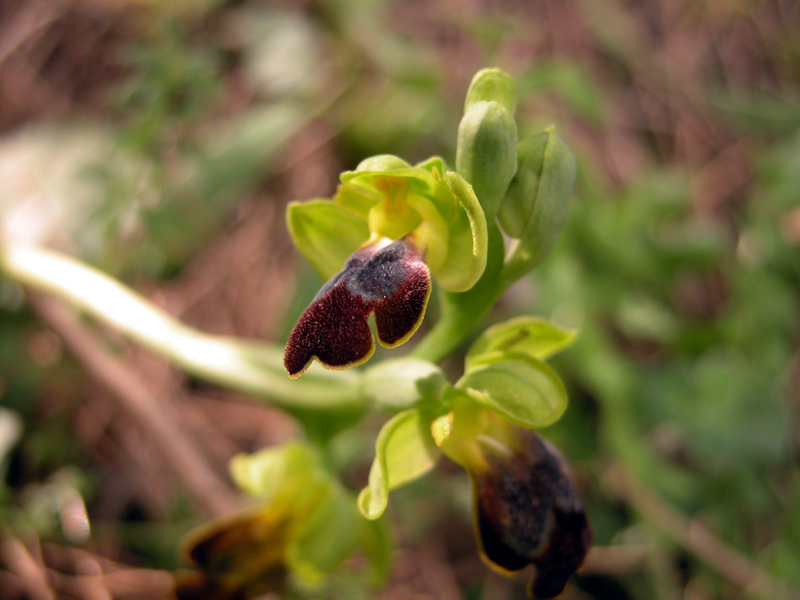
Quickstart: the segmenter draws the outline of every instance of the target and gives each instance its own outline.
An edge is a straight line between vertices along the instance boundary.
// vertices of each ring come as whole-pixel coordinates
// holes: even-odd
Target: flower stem
[[[503,238],[498,226],[495,222],[488,224],[488,247],[487,266],[480,280],[468,292],[456,293],[443,293],[442,310],[439,320],[412,352],[412,356],[434,362],[438,362],[445,358],[474,328],[505,290],[508,285],[498,279],[503,266],[504,252]]]
[[[208,381],[255,396],[267,399],[287,409],[358,409],[364,403],[359,390],[359,375],[355,372],[309,372],[301,380],[293,381],[288,378],[282,364],[282,349],[275,344],[250,342],[231,337],[206,334],[185,325],[114,279],[77,260],[43,248],[10,243],[0,246],[0,270],[10,278],[33,289],[51,294],[117,329],[130,338],[192,374]]]

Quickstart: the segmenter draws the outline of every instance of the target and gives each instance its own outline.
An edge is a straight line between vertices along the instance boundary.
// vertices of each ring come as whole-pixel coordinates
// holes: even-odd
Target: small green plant
[[[0,255],[0,266],[17,281],[55,293],[108,322],[190,372],[217,383],[269,399],[295,415],[306,433],[301,440],[234,458],[230,473],[241,490],[256,501],[241,512],[210,522],[188,535],[185,548],[197,570],[179,580],[178,592],[181,597],[244,598],[290,585],[297,589],[318,590],[356,550],[368,559],[367,579],[378,579],[387,566],[387,536],[382,520],[391,491],[430,472],[442,453],[467,471],[472,481],[475,531],[481,556],[489,567],[507,575],[534,564],[537,570],[528,591],[537,599],[558,596],[583,561],[591,542],[591,531],[563,457],[533,430],[556,423],[567,406],[565,386],[546,360],[570,344],[575,334],[543,319],[522,315],[480,333],[467,351],[462,375],[452,383],[438,364],[477,331],[483,317],[509,286],[535,267],[550,251],[563,221],[576,176],[573,155],[552,128],[519,142],[516,136],[514,83],[503,71],[487,68],[476,75],[469,89],[459,130],[454,169],[437,156],[413,165],[390,154],[371,157],[344,174],[333,198],[292,203],[287,211],[288,228],[299,251],[327,281],[293,328],[284,351],[277,347],[204,334],[184,326],[111,279],[75,261],[42,249],[5,244]],[[339,435],[358,428],[369,411],[390,415],[377,437],[374,458],[366,484],[358,494],[344,485],[340,473],[347,467],[330,458],[332,444]],[[408,356],[390,358],[356,371],[340,372],[368,361],[376,348],[369,318],[373,313],[378,342],[389,349],[407,342],[420,326],[434,288],[439,295],[437,316]],[[335,373],[311,367],[315,360]]]

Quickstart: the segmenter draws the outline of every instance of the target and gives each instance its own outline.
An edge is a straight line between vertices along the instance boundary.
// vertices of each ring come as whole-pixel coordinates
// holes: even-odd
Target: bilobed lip
[[[395,347],[406,341],[416,330],[424,315],[431,289],[430,272],[424,260],[423,254],[409,236],[388,243],[384,240],[379,240],[354,252],[341,271],[325,284],[299,318],[289,337],[284,356],[284,363],[290,377],[297,378],[306,370],[315,357],[326,368],[335,369],[349,368],[367,361],[374,351],[374,340],[368,321],[370,314],[375,313],[376,329],[379,342],[385,347]]]

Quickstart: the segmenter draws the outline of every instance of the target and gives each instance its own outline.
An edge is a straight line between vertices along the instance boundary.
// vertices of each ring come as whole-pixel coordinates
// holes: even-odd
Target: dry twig
[[[44,566],[34,556],[22,542],[10,536],[6,536],[0,542],[0,558],[10,572],[17,576],[17,582],[23,589],[29,600],[56,600],[55,593],[50,585]]]
[[[698,521],[689,519],[660,498],[617,463],[609,467],[605,474],[605,482],[615,495],[631,506],[649,522],[678,544],[696,556],[732,584],[745,591],[764,597],[800,600],[800,593],[783,582],[776,579],[764,569],[725,543]]]

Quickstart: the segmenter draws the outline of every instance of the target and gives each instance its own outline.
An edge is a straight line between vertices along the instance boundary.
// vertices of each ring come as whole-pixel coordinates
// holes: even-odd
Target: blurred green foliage
[[[34,239],[57,244],[119,276],[172,277],[226,225],[239,202],[271,179],[290,140],[314,118],[324,121],[339,159],[346,167],[381,151],[420,159],[435,152],[451,158],[463,90],[450,89],[483,64],[459,65],[459,60],[501,63],[519,81],[521,138],[555,120],[564,139],[577,150],[578,189],[553,253],[512,292],[489,321],[523,313],[540,314],[580,331],[573,346],[553,361],[567,382],[571,402],[564,419],[544,432],[576,466],[599,545],[637,541],[655,542],[669,558],[674,582],[703,581],[705,598],[744,598],[695,557],[656,534],[604,483],[608,467],[619,463],[685,514],[699,518],[727,543],[783,581],[800,588],[800,487],[797,480],[800,407],[800,104],[794,75],[800,70],[796,41],[777,30],[769,60],[780,65],[772,89],[759,89],[762,81],[699,82],[679,99],[722,128],[729,143],[742,145],[752,172],[738,196],[715,212],[698,207],[698,166],[677,155],[666,157],[655,130],[639,132],[646,141],[634,147],[636,166],[621,177],[591,149],[605,135],[616,132],[614,104],[637,76],[658,89],[662,73],[651,74],[628,24],[634,15],[577,3],[587,14],[587,30],[606,62],[598,64],[556,51],[521,66],[503,46],[504,32],[520,33],[501,16],[456,20],[439,32],[469,43],[473,53],[438,53],[433,43],[396,30],[387,11],[404,12],[399,2],[324,0],[306,11],[245,3],[210,5],[203,17],[162,15],[119,57],[129,75],[114,88],[102,115],[69,126],[41,124],[35,134],[2,134],[2,172],[23,168],[6,157],[31,154],[31,177],[45,164],[54,176],[37,188],[17,187],[7,175],[0,184],[0,210],[4,218],[35,213]],[[49,415],[40,413],[41,400],[54,387],[80,398],[79,374],[67,364],[44,364],[30,355],[30,337],[40,332],[13,285],[0,283],[0,474],[0,512],[4,521],[34,528],[46,539],[65,539],[43,515],[58,485],[79,491],[90,506],[100,492],[92,487],[92,465],[70,439],[68,405]],[[417,504],[428,501],[431,515],[447,515],[454,505],[467,520],[464,481],[435,499],[422,481],[397,495],[398,511],[410,525],[409,540],[437,530]],[[173,568],[174,524],[144,523],[132,516],[119,530],[125,548],[148,565]],[[618,598],[671,597],[657,574],[617,576]],[[694,32],[744,17],[721,8]],[[362,597],[345,578],[333,582],[331,597]],[[303,307],[317,285],[299,285],[295,304]],[[590,577],[576,582],[591,597],[604,598]],[[173,514],[180,523],[192,510],[178,502]],[[36,153],[33,144],[74,150]],[[484,597],[478,576],[468,597]]]

